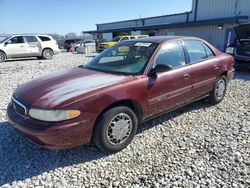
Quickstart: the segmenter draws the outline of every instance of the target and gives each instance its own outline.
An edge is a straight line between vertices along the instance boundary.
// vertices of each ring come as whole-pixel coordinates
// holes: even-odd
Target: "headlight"
[[[30,109],[29,112],[30,117],[31,117],[38,120],[44,121],[55,122],[67,120],[72,119],[78,117],[81,113],[80,111],[76,110],[50,110],[34,109]]]
[[[234,54],[234,48],[232,47],[227,47],[226,52],[226,53],[230,54]]]

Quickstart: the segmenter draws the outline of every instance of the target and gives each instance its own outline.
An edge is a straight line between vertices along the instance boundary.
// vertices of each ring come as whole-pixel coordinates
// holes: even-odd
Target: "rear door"
[[[203,96],[211,92],[214,86],[215,82],[219,75],[219,64],[220,60],[215,56],[213,52],[203,41],[197,40],[184,40],[184,45],[189,58],[189,62],[191,70],[192,86],[192,92],[191,99],[193,100]]]
[[[39,56],[41,53],[41,45],[36,36],[24,36],[25,41],[27,44],[27,49],[26,47],[27,55],[28,56]]]
[[[27,53],[26,52],[26,48],[27,46],[24,40],[23,36],[17,36],[13,37],[8,40],[4,43],[4,50],[6,53],[8,57],[25,57]]]
[[[192,87],[190,75],[191,71],[190,67],[186,65],[185,55],[181,41],[174,41],[176,42],[165,43],[161,48],[155,60],[154,66],[159,65],[165,64],[173,68],[172,70],[156,74],[158,76],[149,76],[148,79],[148,116],[152,116],[157,114],[171,109],[178,106],[182,105],[190,100],[191,88]]]

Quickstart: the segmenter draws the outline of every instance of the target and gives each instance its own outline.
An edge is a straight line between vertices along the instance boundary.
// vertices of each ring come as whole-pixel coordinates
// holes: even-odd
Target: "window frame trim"
[[[8,43],[8,45],[15,44],[25,44],[26,42],[24,38],[24,36],[20,35],[16,36],[11,37],[4,42],[5,43],[6,43],[12,39],[16,37],[22,37],[23,39],[23,43]]]
[[[187,60],[187,64],[190,65],[197,64],[214,58],[216,57],[216,56],[213,50],[207,45],[205,43],[203,40],[195,39],[184,39],[182,40],[183,42],[183,47],[184,47],[188,62]],[[197,41],[201,42],[202,45],[207,57],[206,59],[203,59],[199,61],[191,63],[191,59],[186,46],[185,45],[185,41]],[[209,58],[204,45],[206,45],[212,52],[214,56],[210,57]]]
[[[28,36],[23,36],[23,38],[26,44],[27,43],[35,43],[39,42],[38,38],[36,36],[32,35],[26,35]],[[28,42],[26,38],[27,37],[35,37],[37,41],[35,42]]]
[[[183,40],[179,39],[177,40],[167,41],[162,44],[159,49],[155,55],[155,56],[152,67],[151,68],[151,69],[155,67],[156,60],[159,54],[164,46],[165,45],[170,44],[176,42],[180,42],[181,44],[181,45],[183,52],[185,61],[185,65],[181,66],[177,68],[175,68],[171,70],[167,71],[168,72],[180,69],[181,68],[185,67],[189,65],[188,60],[188,58],[184,47],[184,43]]]

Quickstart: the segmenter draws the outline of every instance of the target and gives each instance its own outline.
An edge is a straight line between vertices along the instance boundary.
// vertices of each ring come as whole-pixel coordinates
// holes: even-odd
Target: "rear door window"
[[[52,40],[48,37],[42,36],[37,36],[43,41],[49,41]]]
[[[207,45],[203,43],[205,50],[207,54],[208,58],[211,58],[215,56],[213,52]]]
[[[38,42],[37,38],[34,36],[24,36],[26,41],[29,43],[36,42]]]
[[[190,63],[196,63],[207,59],[208,58],[203,42],[198,40],[184,40],[184,44],[188,53],[190,59]]]

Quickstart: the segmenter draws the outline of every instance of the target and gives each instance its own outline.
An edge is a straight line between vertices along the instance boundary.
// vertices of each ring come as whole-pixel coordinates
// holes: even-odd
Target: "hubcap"
[[[52,57],[52,53],[54,53],[50,50],[48,49],[44,51],[44,57],[49,59],[50,58]]]
[[[5,56],[4,53],[0,52],[0,62],[5,60]]]
[[[225,92],[226,86],[226,85],[225,81],[221,79],[217,84],[215,92],[216,96],[218,99],[222,98]]]
[[[107,129],[106,134],[107,139],[111,145],[118,145],[124,143],[130,135],[132,130],[132,121],[129,115],[128,115],[124,113],[120,113],[114,117],[113,118],[110,122]]]

